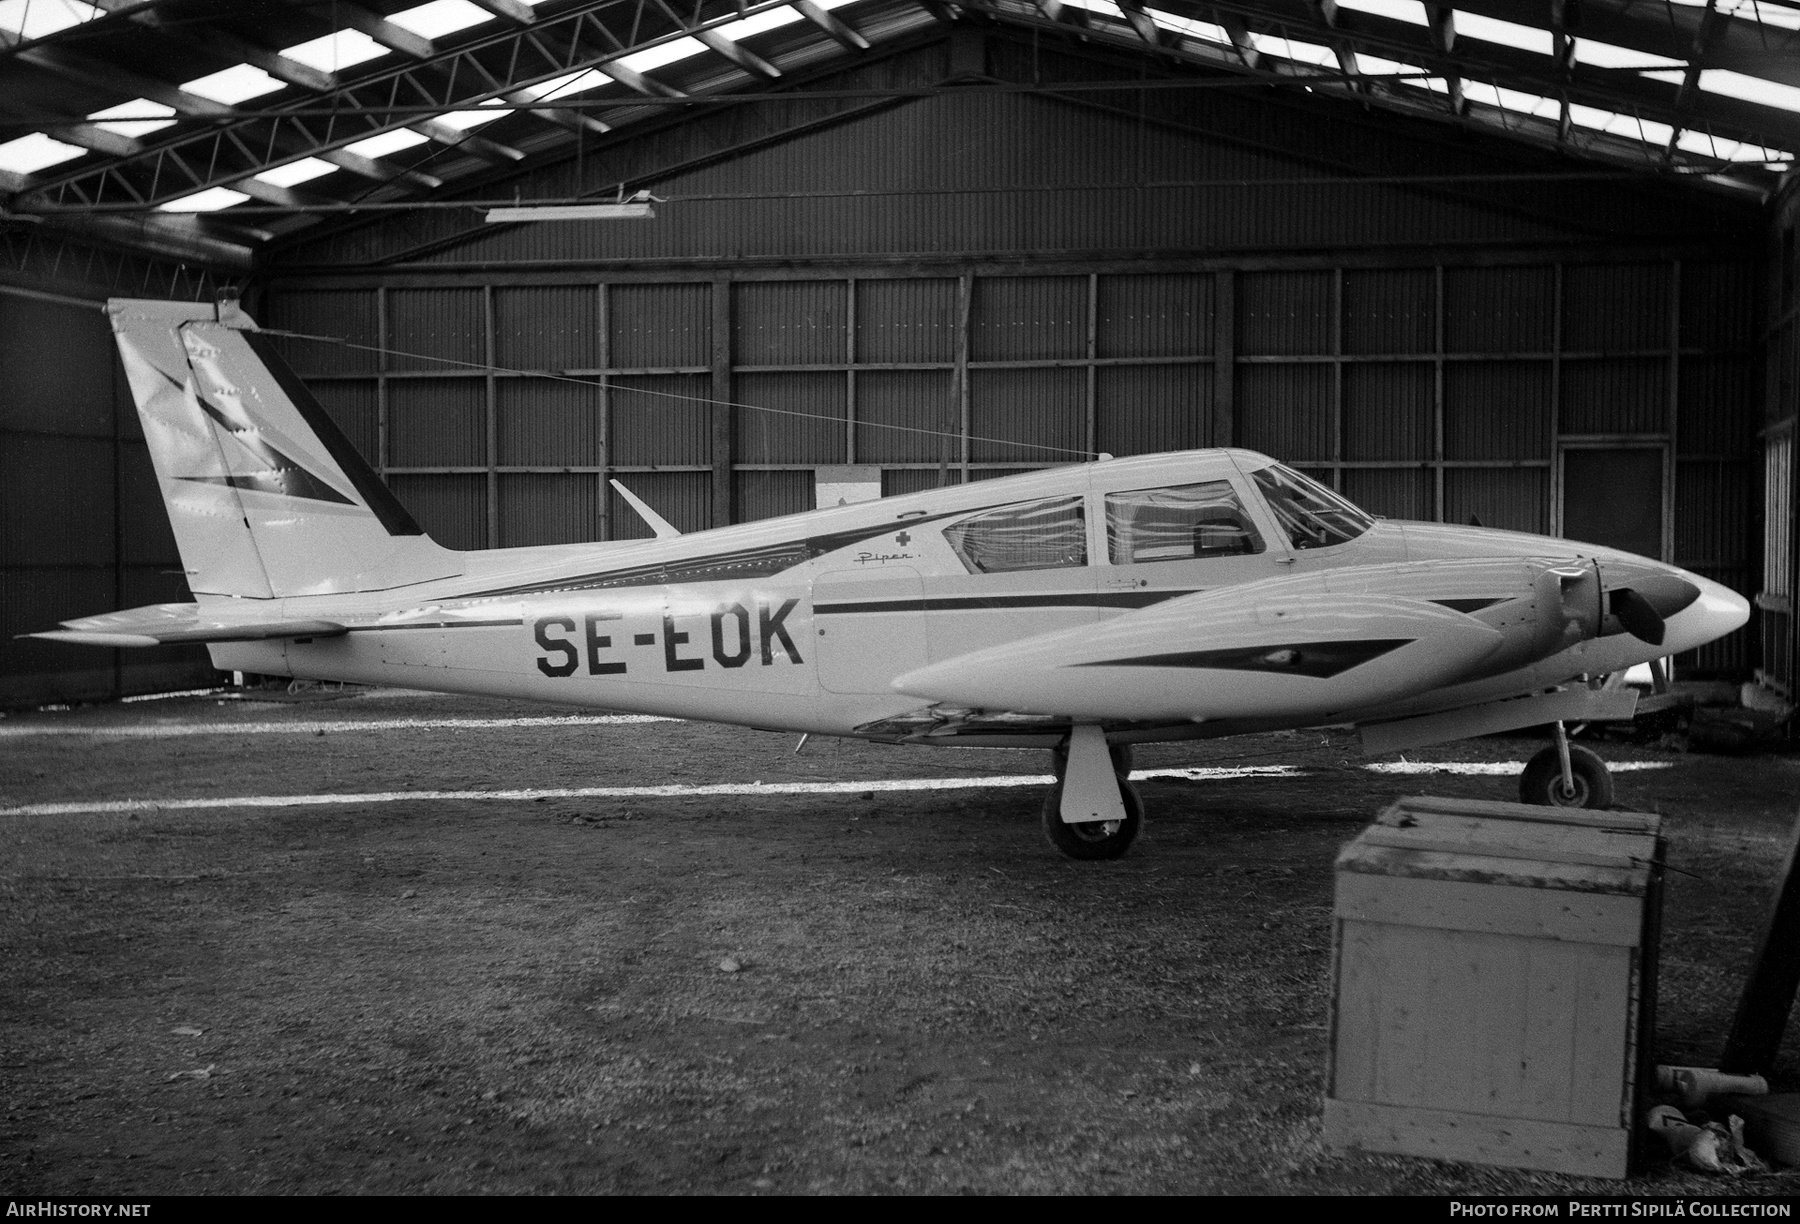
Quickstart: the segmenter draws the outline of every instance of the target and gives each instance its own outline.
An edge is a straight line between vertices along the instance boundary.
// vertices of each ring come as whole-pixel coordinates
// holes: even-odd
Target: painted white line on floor
[[[1400,761],[1373,763],[1361,767],[1367,771],[1385,774],[1407,775],[1448,774],[1467,776],[1502,776],[1520,773],[1525,767],[1525,761],[1473,762],[1418,762]],[[1614,773],[1672,769],[1674,762],[1650,761],[1607,762],[1608,771]]]
[[[333,806],[420,801],[532,801],[540,799],[596,799],[845,794],[1050,786],[1055,780],[1051,775],[1003,775],[974,777],[817,782],[745,783],[460,791],[418,791],[147,800],[137,799],[34,804],[0,809],[0,816],[46,816],[216,809]],[[1135,771],[1132,778],[1178,777],[1193,780],[1304,776],[1292,766],[1257,766]]]
[[[273,721],[242,723],[172,723],[107,727],[49,726],[0,727],[0,738],[62,735],[107,738],[166,738],[207,735],[302,734],[428,729],[451,729],[472,730],[523,727],[546,727],[633,724],[678,721],[672,718],[644,715],[572,715],[562,716],[476,719],[464,718],[417,718],[315,721]]]

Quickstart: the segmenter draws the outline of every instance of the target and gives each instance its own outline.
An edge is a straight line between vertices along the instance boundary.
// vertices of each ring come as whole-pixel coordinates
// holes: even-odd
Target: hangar
[[[1792,160],[1800,144],[1800,7],[1766,0],[1467,0],[1452,7],[1409,0],[1036,0],[350,0],[207,4],[194,0],[0,0],[0,569],[0,703],[19,705],[179,688],[212,675],[195,648],[97,654],[15,635],[106,609],[188,597],[99,301],[109,297],[240,298],[425,530],[453,549],[612,539],[649,533],[608,482],[618,478],[683,530],[811,509],[824,474],[900,492],[1112,455],[1229,444],[1270,452],[1382,515],[1516,528],[1614,543],[1718,579],[1756,600],[1753,628],[1676,663],[1682,674],[1755,680],[1785,701],[1795,694],[1794,438],[1800,358]]]

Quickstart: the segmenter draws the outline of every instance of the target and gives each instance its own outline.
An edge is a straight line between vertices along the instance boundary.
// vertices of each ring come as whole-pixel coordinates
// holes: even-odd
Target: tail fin
[[[201,597],[277,598],[393,588],[462,573],[461,556],[432,542],[376,476],[248,317],[231,307],[152,301],[112,300],[108,310],[191,588]]]

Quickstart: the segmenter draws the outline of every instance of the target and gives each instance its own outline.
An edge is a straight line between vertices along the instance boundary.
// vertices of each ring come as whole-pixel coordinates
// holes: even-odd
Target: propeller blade
[[[1665,618],[1650,601],[1632,588],[1616,589],[1611,596],[1611,611],[1628,632],[1651,645],[1662,645],[1665,634]]]

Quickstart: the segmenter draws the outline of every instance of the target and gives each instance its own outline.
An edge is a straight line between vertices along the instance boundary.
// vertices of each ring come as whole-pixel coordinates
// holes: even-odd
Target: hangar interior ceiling
[[[239,290],[334,416],[434,536],[460,548],[630,537],[647,531],[606,483],[618,476],[684,529],[810,508],[816,465],[873,464],[889,493],[1111,454],[1228,443],[1265,449],[1325,479],[1378,513],[1589,536],[1659,555],[1760,596],[1762,638],[1721,643],[1681,666],[1793,687],[1791,530],[1774,545],[1757,521],[1795,478],[1777,455],[1795,399],[1768,343],[1792,330],[1788,172],[1800,139],[1800,6],[1770,2],[1297,0],[1216,4],[942,0],[273,2],[0,0],[0,386],[8,636],[72,616],[186,595],[127,401],[71,368],[110,365],[103,320],[71,303],[116,294],[199,298]],[[0,698],[151,687],[194,652],[123,656],[108,670],[56,643],[0,644]],[[650,220],[491,225],[491,206],[613,203],[650,194]]]

